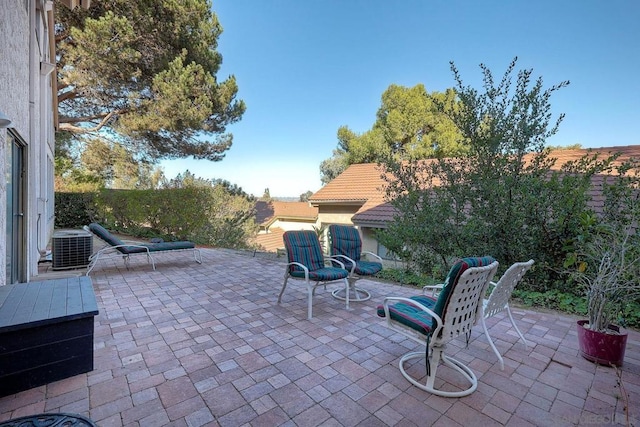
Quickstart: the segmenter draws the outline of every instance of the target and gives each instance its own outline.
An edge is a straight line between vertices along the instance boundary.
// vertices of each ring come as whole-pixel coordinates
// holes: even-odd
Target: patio
[[[195,264],[190,254],[159,254],[155,272],[143,257],[133,258],[129,272],[119,260],[101,262],[91,274],[100,312],[96,317],[94,371],[0,399],[0,421],[41,412],[65,412],[85,414],[101,426],[359,426],[472,426],[479,425],[542,426],[627,424],[624,406],[630,403],[629,425],[640,425],[640,333],[630,330],[621,383],[614,368],[597,366],[578,355],[574,317],[514,308],[514,318],[530,344],[526,350],[505,316],[489,319],[490,331],[506,362],[503,372],[479,326],[474,329],[468,348],[461,339],[447,350],[468,364],[480,379],[477,391],[467,397],[449,399],[430,395],[410,385],[400,374],[397,364],[400,357],[417,346],[410,340],[389,331],[375,313],[375,306],[387,295],[411,295],[416,289],[364,279],[359,284],[372,292],[372,300],[344,309],[344,303],[331,297],[332,284],[316,293],[312,321],[306,320],[306,294],[300,282],[290,282],[279,306],[276,301],[284,277],[283,259],[258,257],[220,249],[202,249],[203,265]]]

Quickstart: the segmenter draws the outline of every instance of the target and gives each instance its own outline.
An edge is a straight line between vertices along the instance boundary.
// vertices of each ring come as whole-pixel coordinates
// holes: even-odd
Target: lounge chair
[[[188,250],[193,251],[195,261],[200,264],[202,261],[200,251],[196,248],[194,243],[189,241],[164,242],[147,244],[135,242],[135,243],[122,241],[99,224],[95,223],[88,225],[83,228],[99,238],[108,245],[93,254],[89,258],[89,263],[86,274],[88,276],[95,266],[98,260],[114,256],[122,257],[128,270],[131,256],[143,254],[147,256],[147,260],[151,262],[154,271],[156,270],[155,263],[152,253],[183,251]]]

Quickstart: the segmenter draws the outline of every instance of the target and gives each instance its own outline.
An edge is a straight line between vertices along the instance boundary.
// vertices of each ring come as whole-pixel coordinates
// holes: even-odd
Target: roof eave
[[[356,225],[361,226],[359,227],[376,228],[386,228],[389,221],[385,220],[360,220],[356,218],[352,218],[352,222]]]
[[[352,205],[361,206],[366,203],[368,199],[351,199],[347,200],[341,199],[327,199],[323,200],[309,200],[309,202],[312,206],[316,207],[319,205],[324,205],[328,204],[337,205]]]

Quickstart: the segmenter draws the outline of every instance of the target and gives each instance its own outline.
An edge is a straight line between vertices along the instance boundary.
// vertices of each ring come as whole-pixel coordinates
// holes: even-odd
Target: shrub
[[[207,187],[172,188],[157,190],[116,190],[104,189],[97,193],[58,193],[56,201],[56,227],[64,227],[77,228],[95,221],[103,224],[108,228],[136,237],[160,237],[167,241],[178,240],[191,240],[198,244],[232,248],[246,248],[251,246],[250,240],[258,230],[254,220],[254,203],[243,195],[234,194],[223,185],[217,184]]]

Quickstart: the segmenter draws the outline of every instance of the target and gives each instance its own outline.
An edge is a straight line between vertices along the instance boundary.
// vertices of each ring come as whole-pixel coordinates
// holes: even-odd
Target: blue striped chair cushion
[[[343,255],[350,258],[356,262],[360,260],[362,249],[362,244],[358,230],[355,227],[342,225],[336,225],[334,224],[329,226],[330,246],[330,252],[332,256],[339,255]],[[349,271],[351,268],[351,263],[346,262],[345,266]],[[343,258],[339,259],[344,262]]]
[[[283,236],[283,240],[287,251],[288,262],[297,262],[305,266],[311,271],[316,271],[324,268],[324,259],[318,237],[314,231],[306,230],[298,231],[286,231]],[[290,275],[296,275],[293,273],[300,272],[304,277],[303,269],[295,265],[290,265],[289,269]]]
[[[355,273],[359,275],[373,275],[381,271],[382,267],[381,263],[376,262],[362,261],[358,261],[356,264]]]
[[[330,281],[342,279],[348,277],[348,271],[340,268],[329,267],[325,267],[320,269],[311,271],[309,273],[309,279],[316,281]],[[290,273],[292,277],[304,278],[304,271],[298,270]]]
[[[391,319],[400,323],[425,335],[430,335],[433,324],[433,318],[428,314],[422,310],[406,302],[399,302],[389,306],[389,312]],[[432,309],[436,303],[437,299],[427,296],[414,296],[409,298],[420,303],[428,308]],[[378,316],[385,318],[385,312],[383,306],[379,305],[377,309]]]
[[[446,278],[443,287],[438,296],[438,298],[432,306],[424,304],[441,318],[449,303],[449,297],[453,288],[461,276],[467,268],[486,266],[494,262],[494,258],[488,256],[483,257],[472,257],[460,259],[453,265]],[[393,320],[397,320],[391,314],[393,311],[398,312],[402,312],[404,318],[417,317],[413,321],[405,320],[400,322],[406,325],[413,328],[419,332],[424,333],[425,327],[424,322],[427,316],[432,323],[429,331],[437,326],[437,322],[425,313],[419,313],[414,306],[409,310],[404,307],[395,308],[404,303],[397,303],[390,306],[390,313]],[[383,306],[378,306],[377,312],[379,316],[385,317]],[[416,296],[411,299],[432,298],[420,296]]]

